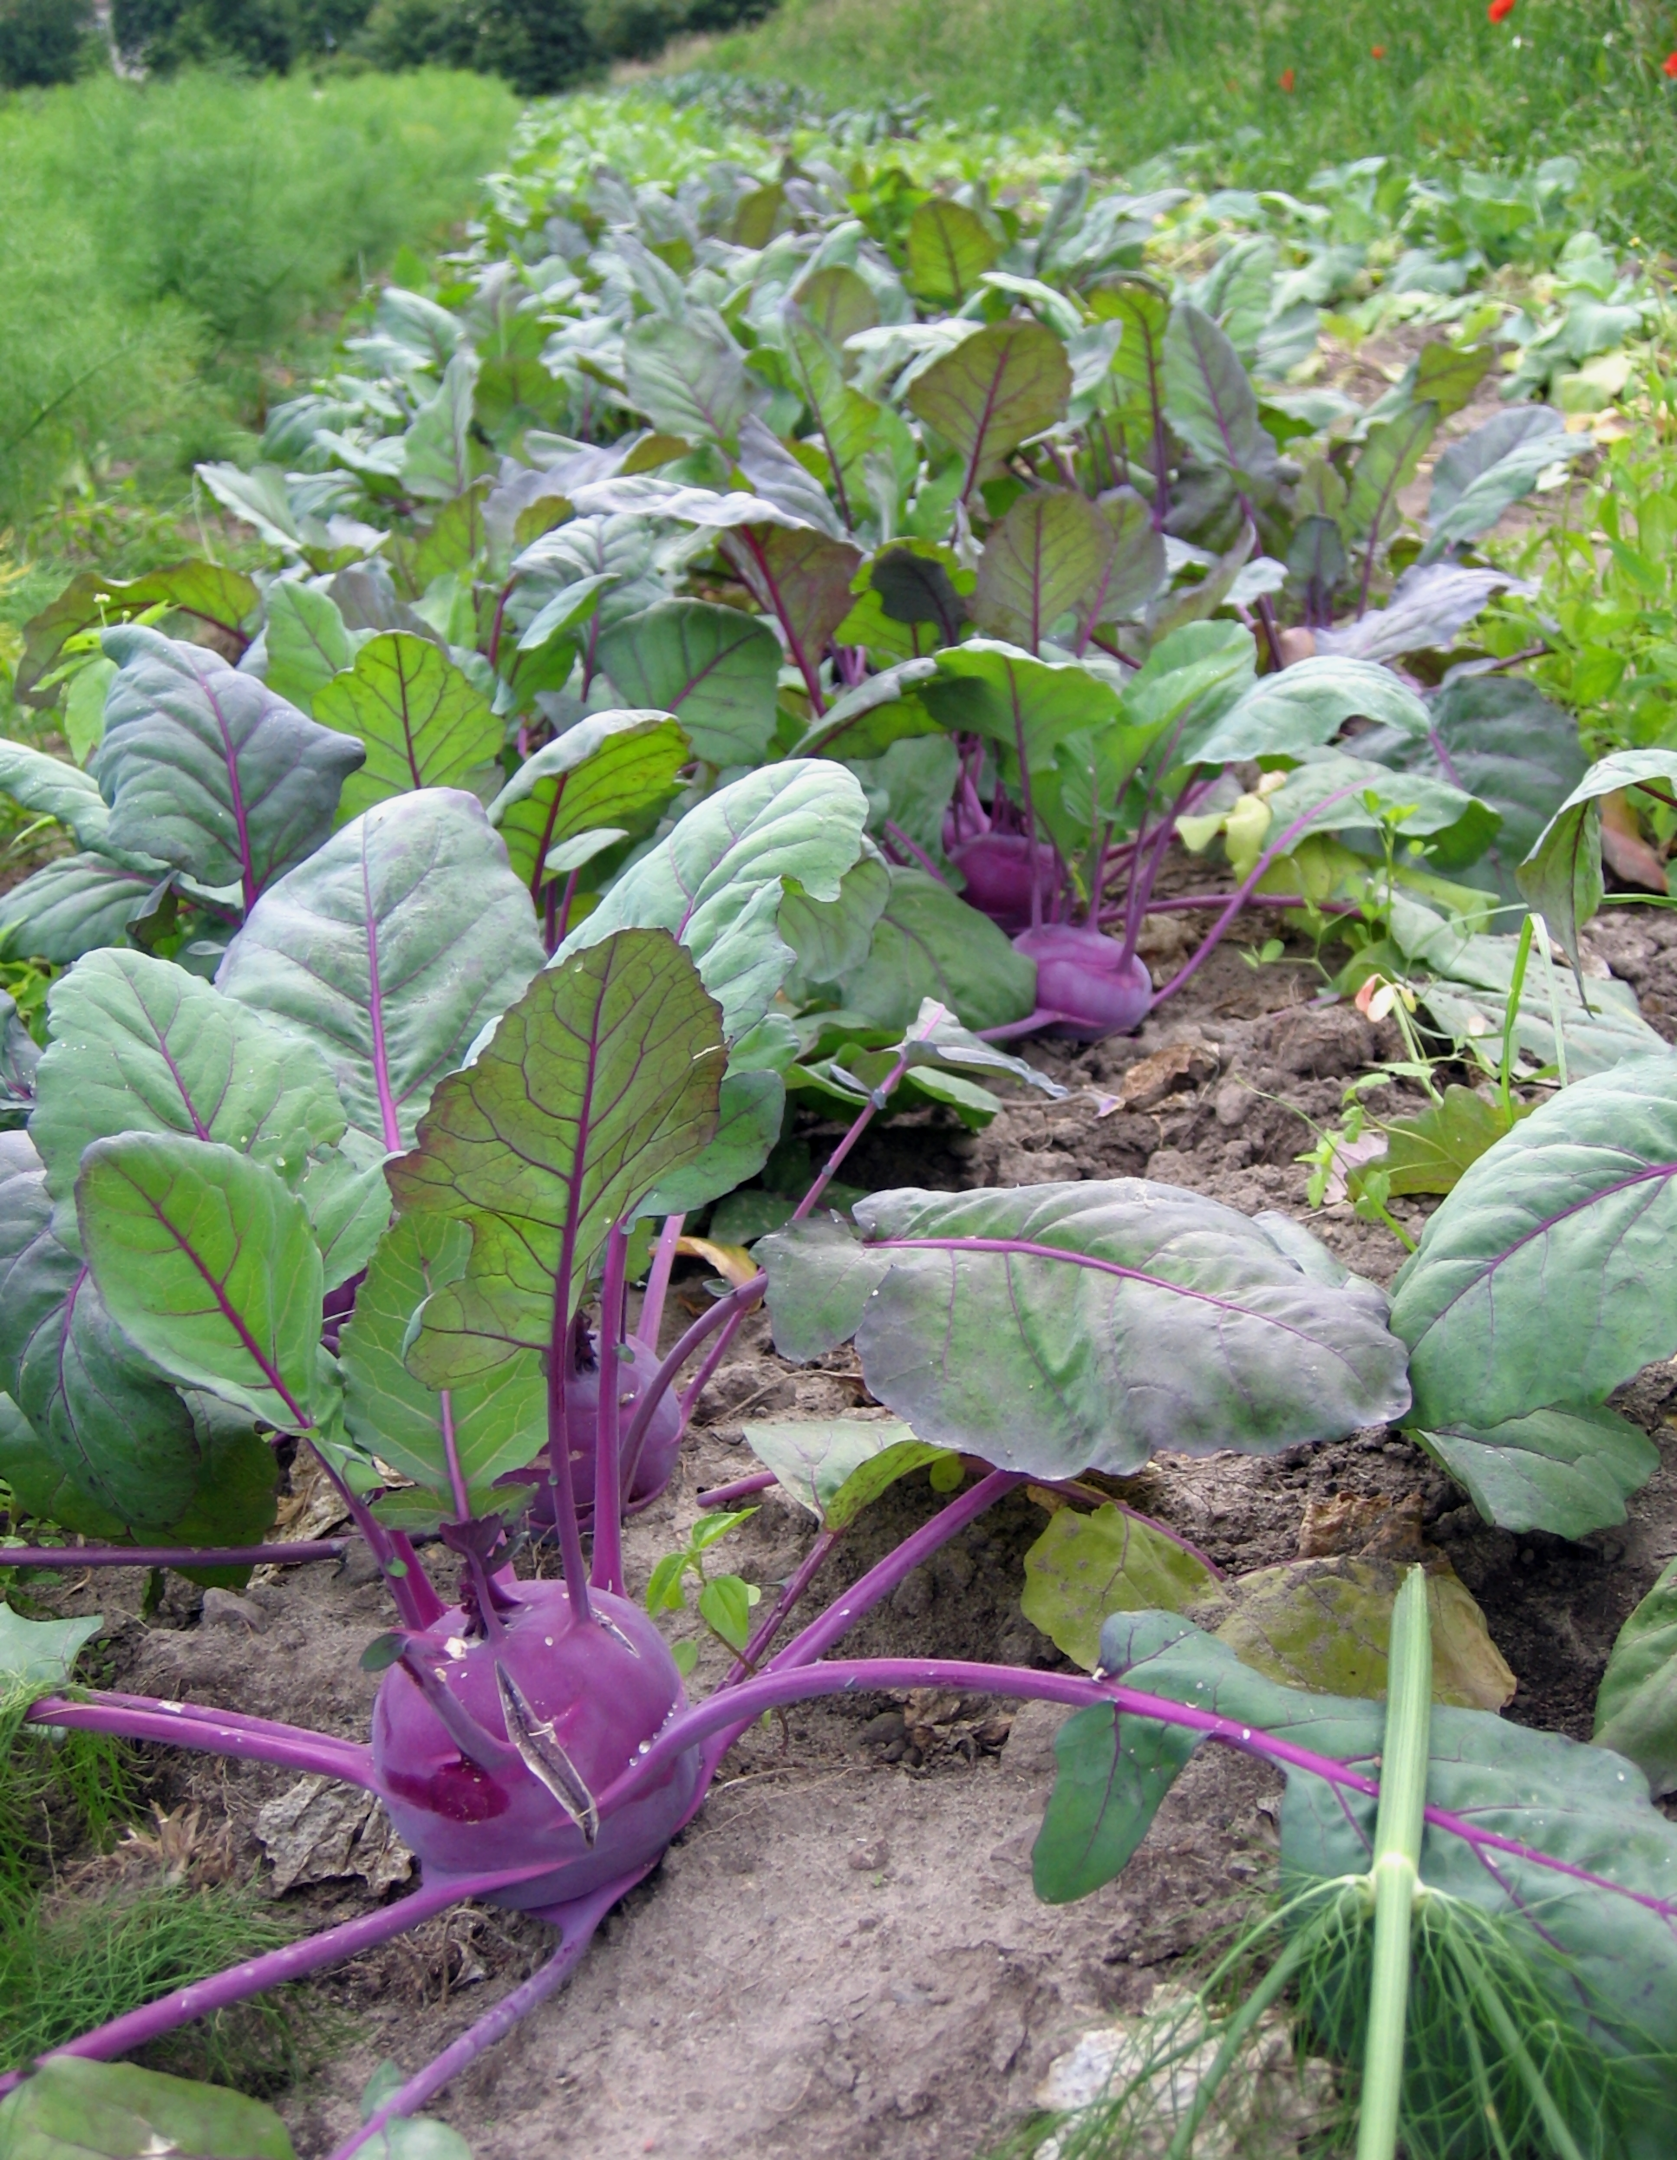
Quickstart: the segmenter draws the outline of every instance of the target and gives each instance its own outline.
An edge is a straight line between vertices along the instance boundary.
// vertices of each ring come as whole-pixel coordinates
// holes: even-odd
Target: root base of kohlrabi
[[[577,1898],[658,1858],[689,1812],[699,1787],[699,1751],[680,1755],[670,1773],[601,1823],[594,1844],[542,1783],[515,1758],[492,1771],[466,1759],[410,1674],[397,1664],[384,1673],[372,1717],[372,1751],[379,1793],[400,1836],[421,1861],[428,1880],[552,1860],[551,1871],[503,1893],[495,1901],[520,1909],[543,1908]],[[617,1596],[592,1592],[592,1618],[578,1623],[562,1582],[516,1583],[500,1578],[515,1600],[497,1636],[467,1636],[472,1622],[464,1608],[454,1608],[412,1646],[470,1717],[496,1742],[507,1738],[494,1666],[503,1664],[539,1727],[545,1727],[590,1793],[599,1794],[619,1776],[684,1703],[679,1673],[657,1628],[640,1608]]]
[[[1114,1034],[1131,1032],[1145,1020],[1153,1001],[1153,984],[1146,964],[1134,953],[1125,963],[1122,944],[1097,930],[1065,924],[1050,924],[1022,932],[1011,940],[1016,950],[1037,962],[1037,1008],[1060,1014],[1055,1031],[1086,1042]]]

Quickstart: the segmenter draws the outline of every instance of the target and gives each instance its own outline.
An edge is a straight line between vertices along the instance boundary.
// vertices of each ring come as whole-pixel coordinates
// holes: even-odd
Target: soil
[[[731,1752],[702,1814],[605,1926],[574,1980],[434,2104],[481,2160],[653,2154],[691,2160],[975,2160],[1027,2112],[1049,2061],[1106,2013],[1142,2007],[1154,1987],[1266,1877],[1275,1848],[1278,1782],[1261,1767],[1208,1748],[1188,1767],[1125,1875],[1083,1903],[1051,1909],[1032,1896],[1029,1853],[1049,1787],[1057,1710],[952,1696],[817,1703],[754,1731]],[[1398,1047],[1346,1002],[1318,1002],[1319,976],[1302,953],[1266,964],[1232,941],[1137,1036],[1084,1049],[1040,1044],[1031,1055],[1079,1091],[1065,1102],[1015,1101],[981,1134],[914,1112],[876,1130],[844,1173],[857,1184],[943,1187],[1142,1175],[1302,1218],[1357,1272],[1386,1282],[1403,1257],[1396,1239],[1339,1205],[1311,1212],[1298,1155],[1339,1109],[1345,1082]],[[1663,1421],[1677,1369],[1656,1367],[1619,1398],[1661,1445],[1662,1467],[1619,1527],[1573,1543],[1492,1530],[1420,1451],[1384,1427],[1272,1458],[1162,1456],[1121,1491],[1237,1573],[1295,1557],[1307,1506],[1391,1499],[1452,1559],[1520,1683],[1507,1716],[1587,1739],[1595,1688],[1617,1628],[1677,1546],[1677,1434]],[[357,1658],[389,1617],[369,1562],[264,1572],[241,1600],[171,1581],[162,1609],[140,1618],[141,1576],[63,1577],[46,1598],[57,1610],[106,1613],[106,1683],[363,1737],[374,1685]],[[384,2058],[415,2071],[552,1951],[553,1935],[537,1920],[465,1907],[308,1986],[303,2003],[331,2014],[331,2058],[277,2099],[302,2155],[325,2154],[356,2126],[360,2090]],[[937,1654],[1049,1667],[1065,1662],[1020,1613],[1021,1559],[1046,1517],[1018,1492],[956,1539],[849,1638],[858,1654]],[[631,1588],[686,1533],[702,1491],[754,1469],[743,1435],[753,1416],[826,1416],[868,1404],[848,1352],[801,1370],[777,1360],[757,1318],[710,1386],[672,1486],[627,1531]],[[273,1883],[253,1830],[259,1810],[297,1781],[259,1766],[159,1756],[158,1803],[200,1808],[204,1848]],[[1677,921],[1650,909],[1613,909],[1590,933],[1595,952],[1637,988],[1652,1024],[1677,1038]],[[917,1474],[867,1511],[828,1563],[816,1591],[830,1597],[943,1502]],[[785,1581],[810,1543],[811,1520],[775,1492],[727,1546],[728,1564],[765,1587]],[[282,1903],[313,1928],[403,1892],[348,1877],[288,1889]],[[1173,918],[1156,918],[1155,971],[1169,968]],[[722,1652],[701,1643],[697,1690],[721,1676]],[[358,1851],[374,1883],[388,1883],[391,1855]],[[1417,1233],[1429,1202],[1397,1202],[1394,1213]],[[674,1300],[703,1308],[700,1266]]]

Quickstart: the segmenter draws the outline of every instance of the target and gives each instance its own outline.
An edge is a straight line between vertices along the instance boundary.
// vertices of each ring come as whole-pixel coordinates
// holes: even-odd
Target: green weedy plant
[[[1624,1965],[1603,1934],[1582,1867],[1562,1888],[1536,1889],[1512,1840],[1461,1865],[1441,1825],[1465,1811],[1511,1828],[1526,1763],[1492,1775],[1468,1766],[1462,1744],[1476,1713],[1434,1709],[1425,1577],[1411,1569],[1394,1605],[1389,1688],[1384,1712],[1257,1684],[1213,1644],[1153,1615],[1115,1617],[1102,1639],[1116,1672],[1230,1715],[1248,1715],[1319,1740],[1341,1718],[1355,1724],[1380,1761],[1378,1803],[1344,1788],[1331,1798],[1291,1769],[1282,1811],[1282,1898],[1217,1959],[1198,1987],[1145,2021],[1104,2095],[1076,2114],[1035,2127],[1028,2146],[1074,2160],[1156,2151],[1173,2160],[1239,2143],[1264,2086],[1291,2082],[1270,2060],[1275,2008],[1288,2004],[1301,2048],[1343,2066],[1338,2095],[1319,2059],[1270,2133],[1291,2143],[1313,2131],[1361,2160],[1540,2153],[1572,2160],[1661,2149],[1659,2087],[1672,2075],[1669,2021],[1628,1946]],[[1094,1708],[1069,1719],[1056,1744],[1060,1774],[1034,1857],[1039,1890],[1049,1897],[1081,1896],[1124,1864],[1186,1756],[1185,1739]],[[1619,1772],[1571,1764],[1579,1778],[1528,1793],[1526,1809],[1605,1807],[1616,1824]],[[1626,1926],[1661,1922],[1645,1907]],[[1508,1735],[1518,1756],[1531,1736]]]

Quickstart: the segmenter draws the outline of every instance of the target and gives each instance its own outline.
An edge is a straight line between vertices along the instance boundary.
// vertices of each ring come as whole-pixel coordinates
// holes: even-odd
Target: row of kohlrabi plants
[[[1399,500],[1447,423],[1494,369],[1516,311],[1455,289],[1525,235],[1540,256],[1565,208],[1567,174],[1442,198],[1369,169],[1324,177],[1324,202],[1099,192],[1079,173],[1022,212],[992,205],[977,184],[942,195],[889,163],[761,178],[734,162],[637,189],[539,132],[494,192],[479,242],[432,293],[388,292],[345,371],[275,413],[257,469],[207,468],[206,482],[275,549],[280,575],[251,581],[200,563],[119,585],[88,574],[32,627],[19,694],[53,708],[82,759],[97,746],[120,654],[96,651],[100,625],[175,610],[297,708],[378,746],[341,807],[416,784],[465,781],[525,831],[525,871],[551,943],[607,890],[676,793],[600,797],[588,825],[536,816],[538,759],[582,720],[627,709],[672,714],[688,748],[680,800],[767,760],[810,753],[848,764],[868,793],[871,856],[853,882],[847,938],[814,954],[791,990],[800,1041],[781,1061],[792,1091],[835,1108],[927,993],[982,1031],[1127,1027],[1183,987],[1241,908],[1300,906],[1316,931],[1349,935],[1357,980],[1375,967],[1437,982],[1434,1017],[1459,1040],[1495,1026],[1514,964],[1512,872],[1583,771],[1571,721],[1516,679],[1466,670],[1421,707],[1385,664],[1424,680],[1506,576],[1458,557],[1507,507],[1584,446],[1550,407],[1517,401],[1437,455],[1424,534],[1406,527]],[[103,849],[94,841],[19,889],[0,918],[7,949],[59,964],[123,928],[206,969],[254,885],[213,900],[194,856]],[[1372,407],[1310,382],[1328,304],[1425,316],[1445,332]],[[1157,904],[1213,909],[1199,948],[1157,985],[1137,952],[1162,863],[1184,837],[1234,873]],[[1621,990],[1604,1007],[1562,995],[1572,1072],[1653,1043]],[[1650,303],[1617,287],[1578,316],[1568,353],[1635,332]],[[1552,1016],[1521,1010],[1516,1033],[1527,1061],[1555,1061]],[[52,768],[13,777],[29,807],[52,811]],[[1328,746],[1347,713],[1380,723],[1351,745]],[[985,1095],[944,1083],[943,1098],[981,1119]],[[176,860],[193,879],[146,906]]]
[[[1497,579],[1451,558],[1561,447],[1553,419],[1521,406],[1440,458],[1427,560],[1380,610],[1403,478],[1484,356],[1440,346],[1388,408],[1329,441],[1255,384],[1226,326],[1148,277],[1141,253],[1158,207],[1070,183],[1033,227],[987,205],[811,170],[769,183],[712,171],[669,193],[594,175],[583,198],[500,211],[447,299],[386,295],[358,377],[275,416],[280,466],[214,484],[255,514],[287,567],[261,582],[196,562],[123,586],[88,575],[32,625],[21,688],[60,711],[71,760],[9,745],[4,784],[77,845],[6,898],[9,945],[55,966],[46,1048],[7,1036],[0,1470],[25,1509],[135,1556],[248,1565],[273,1519],[276,1439],[312,1449],[384,1572],[397,1623],[367,1651],[383,1676],[369,1744],[92,1690],[40,1718],[325,1772],[375,1791],[423,1865],[418,1895],[90,2035],[71,2055],[92,2060],[395,1932],[475,1890],[554,1917],[558,1954],[342,2149],[412,2112],[570,1970],[600,1916],[694,1814],[726,1745],[762,1710],[815,1692],[944,1683],[1079,1705],[1037,1857],[1044,1895],[1082,1895],[1123,1866],[1173,1769],[1205,1734],[1289,1768],[1288,1864],[1326,1881],[1368,1834],[1379,1711],[1285,1694],[1161,1606],[1194,1603],[1211,1571],[1077,1479],[1134,1472],[1156,1448],[1276,1450],[1392,1420],[1417,1434],[1497,1521],[1574,1535],[1618,1519],[1654,1453],[1607,1397],[1672,1343],[1662,1266],[1674,1158],[1672,1056],[1636,1032],[1490,1148],[1436,1214],[1389,1307],[1293,1225],[1136,1181],[858,1199],[848,1221],[821,1203],[863,1129],[910,1095],[988,1115],[980,1076],[1038,1079],[993,1037],[1134,1027],[1157,999],[1134,948],[1172,841],[1221,834],[1231,870],[1202,953],[1277,869],[1376,882],[1385,924],[1490,947],[1484,909],[1523,889],[1567,942],[1600,896],[1598,801],[1627,775],[1561,780],[1536,804],[1462,785],[1436,713],[1379,657],[1446,642]],[[1392,1986],[1364,2019],[1354,1902],[1313,1934],[1336,2004],[1321,2044],[1396,2098],[1411,2151],[1494,2151],[1511,2108],[1552,2151],[1657,2149],[1672,2127],[1672,1837],[1627,1754],[1663,1776],[1658,1615],[1645,1617],[1603,1700],[1620,1756],[1441,1710],[1418,1778],[1431,1800],[1418,1913],[1458,1899],[1484,2014],[1426,2024],[1430,2048],[1394,2086]],[[622,1576],[621,1511],[668,1479],[684,1416],[746,1313],[766,1298],[781,1353],[807,1359],[850,1339],[887,1421],[751,1434],[821,1525],[805,1567],[740,1638],[738,1666],[699,1704]],[[854,1621],[997,1497],[1029,1479],[1066,1488],[1036,1607],[1088,1676],[830,1655]],[[659,1358],[662,1298],[684,1221],[759,1175],[797,1102],[843,1112],[847,1135],[748,1273]],[[787,1632],[836,1537],[886,1483],[929,1464],[952,1500],[821,1617]],[[41,2110],[101,2106],[98,2074],[62,2061],[6,2105],[43,2137]],[[1458,2070],[1502,2112],[1428,2129],[1431,2085]],[[558,1540],[560,1583],[518,1574],[531,1521]],[[1311,612],[1318,652],[1282,669],[1293,614]],[[1365,2111],[1371,2160],[1398,2134],[1390,2098]],[[1535,2019],[1564,2033],[1565,2077],[1529,2042]],[[1501,982],[1509,1053],[1525,1022],[1511,971]]]

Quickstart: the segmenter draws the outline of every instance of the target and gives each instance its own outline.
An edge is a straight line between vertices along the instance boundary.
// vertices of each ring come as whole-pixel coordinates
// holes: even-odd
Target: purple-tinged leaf
[[[971,611],[981,630],[1035,653],[1062,617],[1072,613],[1082,616],[1097,599],[1114,546],[1113,531],[1094,504],[1068,489],[1035,491],[1020,497],[990,532],[979,567]]]
[[[119,667],[107,698],[104,738],[91,767],[112,810],[107,841],[113,851],[137,851],[187,872],[211,886],[241,885],[246,906],[328,837],[344,781],[364,762],[360,743],[312,722],[253,676],[230,667],[205,648],[178,644],[135,624],[106,631],[103,648]]]
[[[57,701],[59,686],[40,687],[62,659],[68,639],[96,627],[121,621],[161,606],[186,616],[243,644],[247,641],[243,626],[256,609],[260,596],[256,584],[244,573],[205,562],[190,560],[128,580],[111,579],[94,570],[80,573],[51,604],[26,624],[24,652],[17,670],[15,694],[21,703],[50,708]]]
[[[1138,1179],[939,1195],[911,1190],[872,1196],[856,1204],[859,1240],[833,1223],[809,1222],[766,1239],[757,1251],[769,1274],[768,1303],[782,1354],[804,1360],[854,1334],[870,1390],[926,1439],[1041,1478],[1092,1469],[1129,1474],[1155,1450],[1271,1452],[1401,1415],[1409,1403],[1402,1347],[1386,1328],[1384,1296],[1354,1279],[1337,1288],[1310,1278],[1246,1217],[1201,1196]]]
[[[1552,1405],[1599,1403],[1643,1366],[1677,1351],[1677,1306],[1671,1294],[1671,1257],[1677,1237],[1677,1054],[1662,1050],[1576,1082],[1538,1109],[1471,1165],[1432,1218],[1395,1286],[1391,1324],[1410,1347],[1416,1423],[1430,1431],[1466,1427],[1480,1433]]]
[[[742,610],[686,598],[664,601],[611,627],[597,642],[597,662],[628,707],[674,715],[697,757],[716,767],[755,764],[773,736],[781,648],[767,624]]]
[[[313,709],[318,721],[364,744],[367,763],[345,782],[339,814],[340,823],[393,796],[424,788],[464,787],[500,754],[504,731],[485,696],[435,643],[405,631],[377,635],[360,649],[349,668],[338,674],[315,695]]]
[[[475,798],[454,790],[422,790],[378,806],[344,828],[262,898],[231,945],[216,977],[219,990],[303,1035],[327,1055],[356,1135],[375,1154],[407,1145],[437,1081],[459,1065],[482,1028],[516,998],[545,958],[528,890],[509,868],[505,849]]]
[[[915,378],[907,397],[912,411],[961,457],[963,471],[962,498],[1001,470],[1007,456],[1028,438],[1045,431],[1064,416],[1071,391],[1072,371],[1060,340],[1039,322],[1009,322],[990,326],[965,339]]]
[[[692,751],[682,727],[664,711],[604,711],[581,721],[528,758],[491,804],[487,815],[506,845],[512,870],[535,898],[550,875],[549,859],[557,847],[603,827],[641,820],[676,793],[681,771]]]
[[[303,1203],[263,1164],[220,1144],[149,1133],[96,1141],[86,1152],[76,1190],[81,1245],[110,1315],[139,1350],[180,1386],[205,1390],[284,1431],[311,1426],[327,1400],[319,1365],[323,1267]]]
[[[125,1132],[158,1131],[222,1142],[267,1164],[296,1186],[312,1150],[340,1139],[346,1120],[327,1063],[312,1043],[269,1024],[248,1008],[173,964],[134,952],[105,951],[89,955],[55,983],[47,1001],[52,1042],[37,1072],[37,1107],[29,1129],[46,1165],[49,1191],[60,1202],[71,1194],[84,1149],[93,1140]]]
[[[444,1080],[420,1126],[416,1148],[386,1168],[399,1216],[440,1216],[468,1222],[473,1239],[463,1275],[433,1290],[406,1358],[410,1370],[433,1387],[451,1387],[493,1373],[529,1350],[559,1356],[590,1268],[613,1224],[631,1214],[660,1178],[700,1155],[715,1134],[725,1058],[718,1013],[687,953],[664,931],[632,929],[544,970],[505,1016],[474,1064]]]

